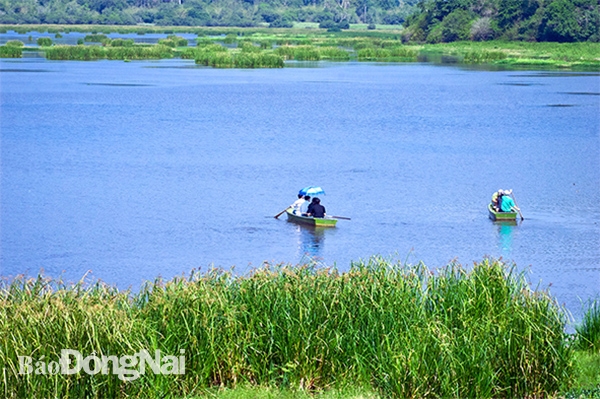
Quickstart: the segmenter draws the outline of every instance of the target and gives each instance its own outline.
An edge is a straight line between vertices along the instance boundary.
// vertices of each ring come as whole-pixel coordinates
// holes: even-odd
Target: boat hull
[[[294,214],[291,210],[287,210],[286,212],[289,221],[301,224],[313,226],[318,227],[335,227],[338,219],[332,218],[317,218],[301,216]]]
[[[494,221],[516,221],[517,216],[517,212],[496,212],[493,208],[491,204],[488,204],[488,206],[489,218]]]

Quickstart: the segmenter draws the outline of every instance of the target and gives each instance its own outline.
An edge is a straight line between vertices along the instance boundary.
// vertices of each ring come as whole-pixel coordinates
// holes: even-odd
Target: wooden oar
[[[332,216],[330,217],[340,219],[346,220],[350,220],[352,219],[348,217],[338,216]]]
[[[277,219],[280,216],[289,209],[291,208],[289,207],[285,209],[273,217]]]
[[[512,194],[511,192],[512,197],[516,207],[517,207],[519,215],[520,215],[521,219],[522,222],[524,219],[524,218],[518,205],[516,201],[516,199],[513,192]]]

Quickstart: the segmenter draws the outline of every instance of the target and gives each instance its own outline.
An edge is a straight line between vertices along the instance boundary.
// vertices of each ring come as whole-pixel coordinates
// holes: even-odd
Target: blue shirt
[[[501,203],[501,210],[504,212],[510,212],[512,211],[515,204],[513,200],[510,196],[506,195],[505,194],[502,198]]]

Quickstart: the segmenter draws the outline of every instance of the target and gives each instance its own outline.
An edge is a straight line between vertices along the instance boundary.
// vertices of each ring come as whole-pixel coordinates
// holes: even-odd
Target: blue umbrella
[[[324,190],[320,187],[316,186],[308,186],[299,191],[299,195],[304,195],[313,196],[325,194]]]

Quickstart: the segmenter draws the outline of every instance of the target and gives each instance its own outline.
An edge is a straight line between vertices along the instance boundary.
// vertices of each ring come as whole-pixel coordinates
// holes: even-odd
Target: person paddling
[[[301,211],[302,205],[307,201],[303,198],[305,197],[301,194],[298,194],[298,198],[294,203],[290,205],[291,210],[292,208],[293,213],[297,215],[301,215]]]
[[[511,197],[510,195],[512,194],[512,189],[508,190],[503,191],[500,203],[500,207],[502,212],[507,212],[520,211],[520,208],[517,207],[514,201]]]

